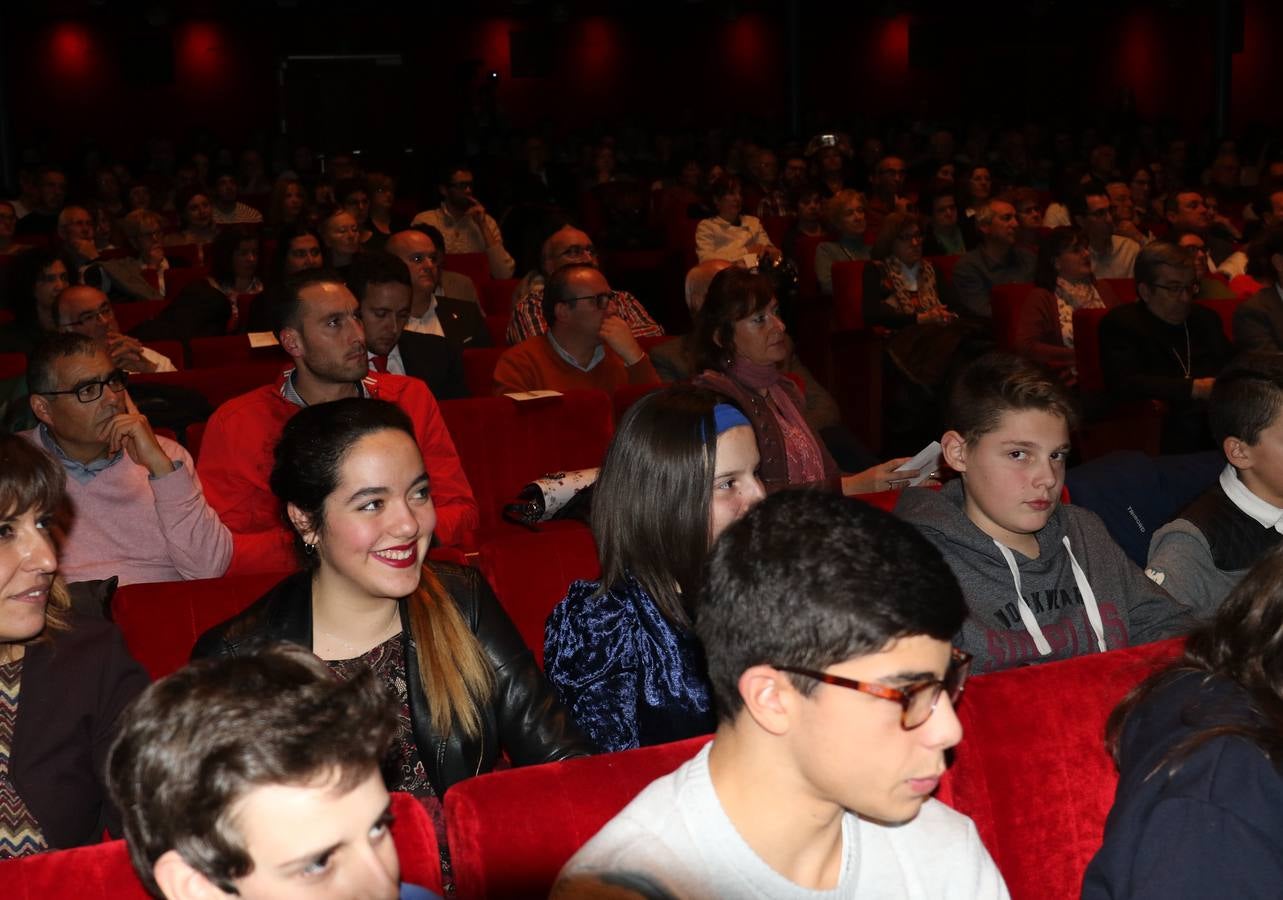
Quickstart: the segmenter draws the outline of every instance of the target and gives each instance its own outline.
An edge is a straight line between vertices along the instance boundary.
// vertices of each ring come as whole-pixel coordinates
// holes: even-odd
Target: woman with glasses
[[[63,468],[48,455],[17,435],[0,435],[0,859],[99,842],[104,828],[119,837],[119,820],[103,781],[103,769],[118,715],[147,685],[147,674],[129,655],[117,628],[101,618],[101,610],[73,608],[68,588],[58,574],[58,559],[52,535],[54,517],[65,505]]]
[[[547,621],[543,661],[548,678],[577,723],[605,752],[672,741],[711,731],[715,724],[699,645],[693,634],[690,604],[706,552],[724,528],[766,496],[757,474],[759,458],[752,425],[740,410],[707,391],[678,386],[643,398],[628,411],[616,432],[594,488],[591,524],[603,567],[600,581],[575,581]]]
[[[1087,869],[1082,896],[1089,899],[1130,897],[1195,898],[1220,896],[1275,897],[1283,880],[1283,777],[1279,762],[1283,749],[1283,655],[1283,552],[1277,547],[1260,560],[1223,602],[1214,618],[1191,633],[1179,657],[1133,690],[1109,717],[1106,743],[1119,769],[1119,783],[1101,847]]]
[[[797,385],[780,369],[791,350],[770,278],[735,266],[719,272],[711,281],[706,299],[696,318],[693,342],[699,374],[693,383],[725,396],[742,409],[752,423],[762,458],[760,477],[768,492],[788,487],[823,486],[849,494],[873,492],[889,488],[892,480],[911,479],[917,472],[892,473],[905,459],[895,459],[869,467],[855,474],[843,475],[823,440],[805,419],[803,398]],[[867,451],[856,451],[868,465],[875,461]]]
[[[1023,352],[1057,372],[1067,385],[1075,384],[1077,376],[1074,351],[1073,314],[1077,309],[1112,308],[1119,304],[1119,299],[1108,284],[1095,280],[1086,236],[1075,228],[1059,227],[1052,231],[1040,249],[1034,276],[1035,289],[1027,296],[1020,308],[1015,337],[1016,346]]]

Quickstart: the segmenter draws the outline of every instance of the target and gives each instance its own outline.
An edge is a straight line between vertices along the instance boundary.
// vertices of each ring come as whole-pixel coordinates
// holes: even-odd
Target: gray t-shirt
[[[774,900],[823,900],[858,897],[862,900],[918,900],[922,898],[1008,899],[1009,895],[1001,876],[982,843],[971,820],[935,800],[928,800],[916,818],[900,826],[877,825],[848,812],[843,819],[843,853],[838,886],[827,892],[802,888],[770,868],[745,842],[723,810],[710,779],[707,761],[711,744],[677,770],[653,782],[599,832],[565,865],[551,894],[555,900],[592,897],[681,898],[685,900],[770,898]]]

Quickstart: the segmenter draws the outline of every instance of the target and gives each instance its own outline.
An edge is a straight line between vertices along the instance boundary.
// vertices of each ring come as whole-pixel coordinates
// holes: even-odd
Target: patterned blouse
[[[19,794],[9,775],[9,766],[13,735],[16,723],[22,670],[22,659],[0,665],[0,859],[20,857],[34,854],[47,850],[48,846],[37,821]]]

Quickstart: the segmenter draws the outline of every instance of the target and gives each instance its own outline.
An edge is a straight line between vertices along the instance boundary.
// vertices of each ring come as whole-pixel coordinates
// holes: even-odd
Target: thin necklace
[[[362,651],[355,645],[334,634],[314,625],[315,630],[321,635],[330,639],[340,645],[351,654],[350,659],[360,656],[381,644],[393,635],[396,631],[400,631],[399,614],[399,607],[394,607],[393,614],[388,624],[383,631],[381,637],[371,646]],[[397,625],[394,632],[393,628],[393,624]]]
[[[1187,321],[1183,325],[1185,333],[1186,351],[1186,356],[1183,360],[1175,347],[1168,347],[1176,358],[1183,372],[1184,378],[1188,380],[1191,377],[1192,357],[1190,337]]]

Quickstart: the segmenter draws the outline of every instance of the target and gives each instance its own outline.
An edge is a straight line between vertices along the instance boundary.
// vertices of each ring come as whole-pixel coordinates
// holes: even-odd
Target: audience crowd
[[[142,158],[29,159],[0,221],[0,861],[125,836],[141,885],[155,897],[270,896],[325,871],[336,896],[431,897],[400,877],[387,792],[411,794],[432,821],[446,896],[454,890],[444,797],[456,784],[496,771],[713,735],[693,759],[648,786],[565,864],[552,895],[570,897],[1009,896],[972,820],[932,797],[963,730],[955,713],[966,677],[1185,637],[1178,661],[1137,683],[1100,737],[1121,777],[1082,895],[1188,897],[1276,891],[1283,841],[1281,799],[1283,577],[1283,156],[1260,138],[1196,143],[1165,129],[915,123],[795,140],[749,134],[604,132],[559,144],[534,133],[422,172],[367,169],[344,149],[266,160],[260,149],[150,142]],[[505,539],[491,484],[469,480],[482,451],[531,483],[543,475],[493,433],[482,448],[453,438],[499,405],[529,427],[578,391],[610,394],[616,419],[584,500],[600,570],[564,580],[534,642],[476,564]],[[114,591],[267,575],[276,583],[184,649],[194,662],[151,685],[111,616]],[[1173,466],[1178,454],[1190,504],[1167,509],[1148,535],[1123,465]],[[1066,479],[1088,459],[1093,477],[1119,486],[1095,505],[1074,505]],[[1128,512],[1150,545],[1137,559]]]

